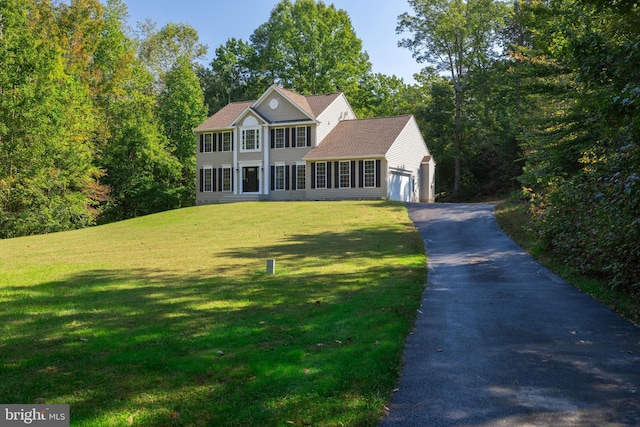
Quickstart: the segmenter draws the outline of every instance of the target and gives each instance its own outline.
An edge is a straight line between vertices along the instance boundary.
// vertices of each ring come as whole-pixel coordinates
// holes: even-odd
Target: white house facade
[[[227,105],[195,129],[197,145],[197,204],[251,200],[310,200],[385,199],[409,202],[434,202],[435,162],[424,141],[414,117],[409,115],[358,120],[343,93],[304,96],[273,85],[256,101],[233,103]]]

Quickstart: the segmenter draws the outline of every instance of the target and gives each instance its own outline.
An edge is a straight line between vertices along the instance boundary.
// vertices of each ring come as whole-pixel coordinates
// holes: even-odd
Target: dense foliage
[[[538,82],[548,85],[546,90],[530,93],[540,103],[545,103],[544,116],[534,112],[523,135],[523,146],[527,149],[526,168],[521,179],[538,220],[535,228],[542,243],[562,257],[564,261],[584,271],[612,278],[611,285],[625,288],[632,292],[640,292],[640,90],[638,77],[640,72],[640,16],[637,3],[630,1],[607,2],[596,0],[558,0],[549,2],[533,1],[526,5],[523,22],[530,30],[529,44],[520,50],[530,62],[545,63],[546,74],[535,76]],[[540,68],[538,64],[529,66],[530,70]]]
[[[75,0],[69,3],[34,0],[8,0],[0,2],[0,167],[0,238],[85,227],[98,221],[115,220],[164,210],[192,203],[191,193],[195,185],[195,161],[188,144],[192,143],[192,128],[205,118],[204,98],[192,62],[204,48],[198,44],[194,30],[182,24],[158,30],[148,24],[144,39],[136,39],[126,28],[126,5],[120,0],[110,0],[106,5],[96,0]]]

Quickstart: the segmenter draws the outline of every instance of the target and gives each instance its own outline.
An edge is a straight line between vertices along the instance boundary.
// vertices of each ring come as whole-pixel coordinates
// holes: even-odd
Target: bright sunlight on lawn
[[[285,202],[214,205],[177,210],[84,230],[0,241],[0,403],[70,403],[72,426],[238,425],[247,426],[305,425],[377,425],[400,371],[404,341],[413,324],[426,278],[426,263],[421,241],[402,204],[383,202]],[[276,275],[265,275],[266,258],[276,258]]]

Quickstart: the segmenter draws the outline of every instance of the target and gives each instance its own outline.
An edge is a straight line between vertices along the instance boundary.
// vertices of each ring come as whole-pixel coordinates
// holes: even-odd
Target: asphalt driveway
[[[502,232],[496,224],[491,205],[465,204],[409,204],[409,212],[425,243],[429,258],[428,284],[414,331],[408,340],[405,356],[405,366],[398,388],[389,405],[389,413],[380,426],[640,426],[640,329],[565,282],[539,264]]]

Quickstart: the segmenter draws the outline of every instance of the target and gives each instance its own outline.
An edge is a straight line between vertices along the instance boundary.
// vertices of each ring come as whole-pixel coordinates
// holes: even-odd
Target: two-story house
[[[230,103],[195,129],[197,145],[197,204],[250,200],[301,200],[386,199],[402,201],[434,202],[435,163],[422,137],[415,119],[412,115],[366,119],[357,119],[344,93],[304,96],[273,85],[256,101]]]

